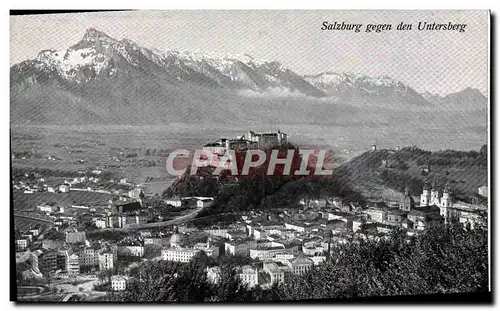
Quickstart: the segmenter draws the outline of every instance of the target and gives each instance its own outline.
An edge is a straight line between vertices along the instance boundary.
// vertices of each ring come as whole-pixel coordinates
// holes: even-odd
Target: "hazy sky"
[[[20,16],[11,16],[11,65],[27,59],[32,59],[43,49],[66,49],[81,39],[87,28],[94,27],[117,39],[128,38],[142,46],[163,49],[185,49],[221,53],[249,54],[257,58],[276,60],[299,74],[314,74],[326,71],[343,71],[358,72],[376,76],[387,75],[408,84],[417,90],[446,93],[458,91],[467,87],[477,88],[486,94],[488,86],[488,38],[489,16],[487,11],[137,11],[133,12],[113,12]],[[465,32],[451,31],[416,31],[417,22],[456,23],[467,24]],[[320,30],[324,21],[330,22],[363,23],[362,31],[358,33],[350,31]],[[392,23],[394,27],[392,31],[365,33],[365,26],[371,23]],[[401,22],[413,23],[413,31],[396,31],[395,26]]]

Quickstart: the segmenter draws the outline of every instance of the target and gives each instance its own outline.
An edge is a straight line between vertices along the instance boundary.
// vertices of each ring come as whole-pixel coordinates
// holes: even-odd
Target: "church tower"
[[[447,223],[451,220],[452,216],[452,206],[453,202],[452,201],[451,192],[448,186],[447,185],[444,189],[442,199],[441,198],[440,212],[441,216],[443,216],[445,220],[445,223]]]
[[[429,206],[431,199],[431,195],[429,192],[429,187],[427,183],[425,183],[423,187],[423,191],[421,195],[420,206]]]
[[[433,205],[433,204],[438,206],[440,205],[439,196],[439,192],[436,185],[436,182],[434,181],[432,186],[431,193],[431,199],[429,203],[429,205]]]
[[[444,207],[450,208],[452,205],[452,199],[449,187],[445,187],[441,201],[441,205]]]
[[[405,188],[405,192],[403,202],[401,202],[399,207],[401,210],[408,211],[412,211],[410,210],[414,208],[414,201],[410,194],[409,188]]]

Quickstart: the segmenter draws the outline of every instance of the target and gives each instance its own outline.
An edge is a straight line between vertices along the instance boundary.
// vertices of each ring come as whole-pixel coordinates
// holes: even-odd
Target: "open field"
[[[93,192],[73,191],[67,193],[36,192],[31,194],[26,194],[21,191],[14,191],[13,196],[15,210],[36,210],[36,207],[44,203],[55,202],[63,206],[69,207],[74,204],[83,205],[107,205],[109,200],[114,196],[107,194]]]
[[[415,145],[420,148],[433,151],[446,149],[465,150],[477,150],[487,142],[487,114],[485,110],[453,111],[437,108],[429,109],[392,107],[374,107],[353,103],[349,105],[341,103],[314,102],[315,107],[321,111],[329,108],[330,122],[318,121],[312,116],[309,123],[272,123],[250,119],[238,126],[229,126],[202,123],[198,124],[176,123],[150,126],[106,125],[67,126],[45,125],[11,125],[12,152],[17,156],[11,160],[13,168],[40,168],[71,172],[86,171],[97,168],[110,172],[115,179],[125,177],[137,184],[144,184],[147,195],[161,194],[171,183],[175,177],[167,173],[164,162],[171,151],[179,148],[193,150],[222,137],[236,137],[250,130],[261,131],[275,131],[279,129],[289,134],[289,140],[303,147],[325,148],[333,150],[341,163],[370,149],[373,143],[379,148],[391,148]],[[58,200],[68,203],[76,201],[96,202],[107,199],[96,194],[72,194],[68,198],[44,194],[14,195],[16,209],[31,209],[42,202]],[[482,176],[476,178],[473,171],[467,172],[450,170],[449,178],[457,180],[459,188],[462,176],[471,175],[475,186],[484,181]],[[256,104],[255,109],[263,109],[260,104]],[[286,110],[283,103],[275,108],[281,108]],[[84,196],[73,199],[73,195]]]
[[[41,231],[42,233],[46,230],[52,227],[52,224],[51,224],[47,222],[38,221],[36,220],[23,217],[14,216],[14,225],[15,229],[21,232],[23,232],[38,225],[41,226]]]
[[[165,181],[171,178],[164,167],[166,156],[173,150],[181,148],[192,150],[221,137],[233,137],[244,134],[249,130],[262,131],[275,131],[280,129],[288,134],[292,142],[305,146],[325,147],[336,151],[339,155],[349,158],[370,149],[372,144],[385,148],[414,145],[427,150],[453,149],[458,150],[478,150],[487,140],[487,131],[486,114],[482,112],[458,111],[414,111],[360,108],[357,114],[342,114],[342,109],[332,116],[331,122],[327,123],[291,124],[270,123],[265,126],[257,124],[243,124],[239,127],[209,126],[202,124],[168,124],[161,126],[94,125],[90,126],[37,126],[31,125],[11,126],[12,152],[36,151],[36,155],[26,159],[16,158],[12,160],[13,167],[33,167],[77,171],[108,165],[110,170],[121,176],[129,176],[138,183],[143,183],[148,176]],[[157,151],[153,156],[145,154],[148,149]],[[47,156],[55,156],[57,160],[48,160]],[[126,154],[138,154],[127,159]],[[82,159],[84,163],[75,163]]]

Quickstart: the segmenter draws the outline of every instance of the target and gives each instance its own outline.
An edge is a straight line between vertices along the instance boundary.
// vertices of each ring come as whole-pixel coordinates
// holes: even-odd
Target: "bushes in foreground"
[[[124,292],[111,294],[108,299],[112,301],[157,302],[245,301],[349,298],[375,296],[473,292],[488,292],[488,231],[484,228],[469,229],[456,225],[445,228],[434,228],[423,234],[410,238],[402,231],[396,232],[384,240],[375,241],[358,239],[336,247],[332,256],[322,265],[316,267],[303,276],[295,276],[287,284],[277,285],[267,290],[256,289],[250,290],[238,280],[237,274],[232,266],[222,266],[221,282],[216,285],[209,282],[206,275],[206,266],[210,261],[199,259],[204,256],[198,256],[188,264],[168,262],[148,262],[143,264],[137,275]]]

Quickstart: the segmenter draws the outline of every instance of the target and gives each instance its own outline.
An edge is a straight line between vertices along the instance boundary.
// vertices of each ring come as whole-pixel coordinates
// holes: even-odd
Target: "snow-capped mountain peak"
[[[104,42],[114,43],[118,42],[117,40],[100,31],[93,27],[89,27],[86,31],[82,39],[82,41],[93,42],[99,41]]]
[[[425,92],[421,93],[422,97],[423,97],[427,100],[431,101],[439,100],[445,97],[447,95],[436,92],[434,93],[427,91],[423,91]]]
[[[109,59],[104,54],[97,51],[92,47],[87,47],[87,48],[60,50],[59,51],[53,50],[47,50],[40,52],[36,58],[37,68],[42,70],[59,72],[60,76],[68,80],[72,80],[79,83],[82,82],[82,77],[78,75],[78,71],[85,68],[91,70],[95,76],[101,72],[101,70],[107,66]]]
[[[399,81],[397,81],[386,75],[374,77],[371,77],[361,73],[345,72],[325,72],[317,75],[305,76],[306,81],[324,90],[328,93],[334,93],[340,91],[346,91],[349,89],[361,90],[370,93],[378,93],[383,89],[391,89],[397,92],[407,92],[407,86]]]
[[[209,53],[203,51],[169,50],[162,50],[145,48],[128,39],[117,40],[94,28],[88,28],[81,40],[67,49],[58,51],[52,50],[42,51],[35,60],[36,68],[51,75],[55,74],[65,80],[71,82],[82,83],[119,74],[119,67],[123,68],[123,72],[127,72],[126,66],[151,70],[158,70],[160,75],[164,74],[168,76],[167,80],[188,83],[202,84],[209,86],[217,86],[239,90],[250,90],[260,92],[277,89],[288,92],[297,92],[312,96],[324,96],[325,94],[306,82],[304,78],[285,67],[280,62],[259,59],[247,54]],[[21,66],[13,66],[20,70]]]
[[[429,102],[409,86],[386,75],[374,76],[369,76],[365,74],[349,72],[325,72],[315,75],[305,76],[306,81],[320,90],[331,96],[342,98],[346,98],[360,97],[364,101],[368,98],[374,99],[381,102],[393,101],[409,103],[421,106],[428,106]]]
[[[169,55],[173,55],[179,58],[185,62],[193,64],[208,63],[222,70],[224,70],[233,65],[239,62],[251,68],[255,68],[270,64],[274,64],[277,70],[285,71],[287,69],[278,62],[255,58],[248,54],[217,53],[199,51],[185,50],[164,50],[162,54]]]
[[[343,83],[347,83],[353,85],[360,83],[365,83],[370,84],[376,86],[385,86],[387,87],[395,85],[401,84],[401,82],[397,81],[386,75],[374,77],[368,76],[364,74],[360,73],[346,72],[326,72],[311,76],[306,76],[307,80],[313,83],[320,83],[325,85],[338,86]]]
[[[144,47],[128,39],[117,40],[94,28],[89,28],[85,32],[81,40],[65,50],[45,50],[40,52],[36,58],[13,66],[12,78],[23,80],[33,75],[33,67],[44,77],[62,79],[66,82],[81,84],[96,80],[113,78],[117,75],[123,75],[122,79],[127,79],[132,72],[135,77],[143,75],[152,75],[172,84],[185,83],[196,84],[211,87],[219,87],[243,93],[249,91],[262,93],[267,92],[289,93],[318,97],[329,95],[342,98],[361,97],[368,97],[384,102],[391,101],[416,103],[426,105],[445,96],[428,93],[419,94],[405,84],[386,75],[372,77],[361,73],[328,71],[316,75],[302,76],[283,66],[280,62],[256,58],[248,54],[212,53],[204,51],[157,49]],[[469,89],[462,92],[458,98],[473,98],[476,94],[475,90]]]

